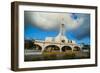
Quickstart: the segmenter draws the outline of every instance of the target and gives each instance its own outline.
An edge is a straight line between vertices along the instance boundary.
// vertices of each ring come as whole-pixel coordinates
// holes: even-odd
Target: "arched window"
[[[33,47],[34,50],[41,51],[42,49],[42,47],[40,45],[36,44],[34,44]]]
[[[47,52],[58,51],[60,51],[60,48],[58,46],[54,45],[49,45],[45,47],[44,51]]]
[[[80,51],[80,47],[76,46],[75,46],[73,50],[74,51]]]
[[[68,50],[72,50],[73,49],[69,46],[63,46],[62,49],[63,53],[64,52]]]

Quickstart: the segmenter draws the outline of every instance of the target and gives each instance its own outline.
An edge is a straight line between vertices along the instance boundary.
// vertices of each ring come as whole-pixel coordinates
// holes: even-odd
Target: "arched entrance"
[[[58,46],[54,45],[49,45],[45,47],[44,51],[47,52],[51,52],[56,51],[56,52],[60,51],[60,48]]]
[[[63,46],[62,48],[62,52],[71,51],[72,51],[72,48],[69,46]]]
[[[80,47],[76,46],[75,46],[73,50],[74,51],[80,51]]]
[[[42,49],[42,47],[41,46],[37,44],[33,44],[33,49],[39,51],[43,50]]]

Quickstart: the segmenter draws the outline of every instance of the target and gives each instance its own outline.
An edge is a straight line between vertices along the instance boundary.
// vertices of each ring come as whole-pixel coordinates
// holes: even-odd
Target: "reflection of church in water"
[[[56,51],[63,52],[72,51],[70,52],[76,51],[80,51],[81,49],[81,47],[73,40],[69,40],[65,35],[65,28],[64,24],[61,24],[60,26],[60,30],[58,35],[55,37],[46,37],[44,41],[40,40],[36,40],[34,41],[34,45],[36,48],[36,50],[45,51],[49,52]]]

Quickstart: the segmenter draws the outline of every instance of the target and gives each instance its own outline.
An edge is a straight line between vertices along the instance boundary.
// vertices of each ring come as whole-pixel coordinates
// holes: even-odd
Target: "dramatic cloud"
[[[37,12],[29,11],[25,11],[24,15],[25,17],[24,16],[25,20],[25,23],[26,27],[28,23],[28,25],[31,24],[34,26],[36,26],[43,29],[48,30],[55,29],[59,28],[59,25],[63,23],[64,25],[65,23],[65,28],[68,30],[70,30],[69,34],[71,32],[74,37],[79,40],[86,38],[84,37],[89,37],[90,39],[90,16],[89,14],[77,13],[61,13],[47,12]]]
[[[76,29],[72,30],[72,32],[76,39],[77,38],[78,40],[82,40],[80,39],[87,37],[85,38],[90,38],[90,15],[89,14],[85,14],[84,17],[84,22],[77,28],[79,29]]]
[[[69,29],[74,29],[81,25],[82,24],[84,20],[83,16],[79,14],[67,13],[56,13],[42,12],[30,12],[32,11],[28,12],[30,11],[25,11],[25,23],[32,24],[44,29],[48,29],[46,30],[51,29],[59,28],[58,27],[59,25],[63,23],[64,23],[66,28]]]

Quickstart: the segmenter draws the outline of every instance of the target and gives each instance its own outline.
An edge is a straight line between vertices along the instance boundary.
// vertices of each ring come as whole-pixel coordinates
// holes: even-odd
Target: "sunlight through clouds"
[[[65,24],[66,29],[74,29],[78,27],[82,24],[84,20],[84,16],[80,16],[79,14],[74,15],[73,13],[56,13],[42,12],[30,12],[26,11],[25,14],[25,21],[28,23],[32,22],[30,23],[32,24],[39,27],[43,29],[49,30],[50,29],[56,29],[60,26],[59,25],[63,23],[64,24]]]
[[[86,42],[88,43],[90,39],[90,14],[82,13],[69,13],[65,12],[67,13],[63,12],[65,13],[53,12],[41,12],[29,11],[25,11],[24,14],[25,31],[25,36],[28,37],[40,39],[45,39],[47,35],[48,36],[52,36],[50,37],[54,36],[53,37],[57,36],[57,33],[58,35],[60,29],[59,28],[60,25],[63,24],[64,24],[66,29],[65,30],[65,36],[72,40],[73,39],[74,41],[75,39],[77,43],[78,42],[81,41]],[[41,37],[37,36],[39,35],[43,36]]]

